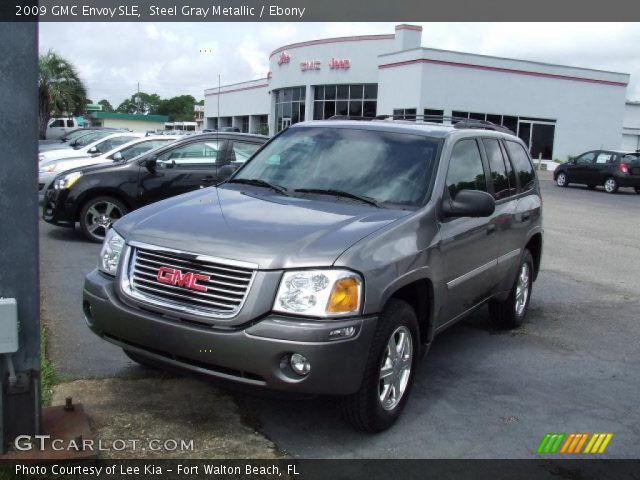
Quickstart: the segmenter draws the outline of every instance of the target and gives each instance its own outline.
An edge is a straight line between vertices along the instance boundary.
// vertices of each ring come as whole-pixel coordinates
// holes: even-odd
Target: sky
[[[158,94],[164,98],[190,93],[197,100],[204,99],[204,89],[217,86],[219,74],[223,85],[267,77],[269,53],[281,46],[301,41],[340,36],[393,33],[395,24],[416,22],[365,23],[67,23],[41,22],[40,27],[40,53],[51,49],[73,62],[88,88],[88,97],[95,102],[105,98],[115,107],[136,92],[139,83],[141,91]],[[632,74],[627,97],[632,100],[640,100],[640,23],[420,23],[423,27],[422,45],[426,47],[460,51],[619,72]]]

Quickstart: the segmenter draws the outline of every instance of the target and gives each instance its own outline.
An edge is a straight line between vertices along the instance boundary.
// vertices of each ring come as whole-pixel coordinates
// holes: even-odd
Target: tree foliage
[[[138,114],[153,114],[157,113],[158,104],[161,100],[158,94],[150,94],[143,92],[138,92],[133,94],[130,98],[126,99],[117,107],[116,111],[121,113]]]
[[[40,55],[38,64],[39,72],[38,88],[39,102],[39,128],[40,138],[45,138],[47,123],[52,116],[73,115],[79,115],[84,111],[86,103],[86,88],[72,63],[50,49],[46,54]]]
[[[98,104],[102,106],[102,111],[108,112],[112,112],[114,111],[113,107],[107,99],[103,99],[99,101]]]
[[[194,121],[194,106],[196,102],[194,97],[190,95],[182,95],[163,100],[161,100],[158,106],[157,113],[162,115],[166,115],[169,117],[169,121]]]

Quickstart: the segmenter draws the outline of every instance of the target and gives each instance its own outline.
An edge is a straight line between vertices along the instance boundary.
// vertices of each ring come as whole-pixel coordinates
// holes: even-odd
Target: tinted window
[[[291,129],[275,139],[248,162],[235,178],[260,179],[285,187],[291,191],[297,189],[335,189],[373,198],[381,202],[408,205],[418,205],[424,200],[430,181],[432,168],[438,148],[438,141],[416,135],[344,128],[303,127]]]
[[[465,189],[487,191],[486,180],[485,174],[479,150],[475,139],[461,140],[454,146],[447,176],[447,186],[452,199],[461,190]]]
[[[506,198],[510,195],[510,187],[505,164],[501,149],[498,140],[492,139],[483,139],[483,142],[489,163],[490,171],[493,183],[494,193],[494,198],[498,200]]]
[[[50,127],[64,127],[64,120],[54,120],[50,125]]]
[[[72,120],[67,120],[66,123],[67,127],[74,127],[74,121]]]
[[[75,142],[75,149],[81,148],[90,144],[107,135],[112,132],[103,132],[99,131],[94,133],[89,133],[79,138]]]
[[[231,163],[245,163],[260,147],[260,145],[253,143],[234,141],[233,146],[231,152]]]
[[[168,151],[158,156],[157,163],[158,168],[177,168],[200,167],[210,167],[215,164],[219,151],[219,145],[217,141],[213,140],[207,140],[188,144]]]
[[[531,189],[535,183],[535,172],[527,154],[524,148],[518,143],[510,141],[506,141],[505,143],[509,155],[512,161],[515,171],[518,176],[521,190],[524,191]]]
[[[576,163],[580,165],[592,164],[594,162],[595,158],[595,152],[589,152],[580,156],[576,159]]]

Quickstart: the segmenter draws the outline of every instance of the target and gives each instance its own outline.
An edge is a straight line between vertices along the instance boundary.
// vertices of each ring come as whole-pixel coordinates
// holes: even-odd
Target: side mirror
[[[495,201],[493,197],[486,192],[475,190],[461,190],[456,195],[454,199],[445,199],[442,204],[443,212],[445,216],[450,218],[463,217],[486,217],[492,215],[495,210]]]
[[[88,150],[88,153],[92,154],[99,153],[99,152],[96,146],[92,147]]]
[[[121,152],[115,152],[112,157],[113,161],[122,161],[123,159]]]
[[[145,160],[145,167],[151,172],[155,172],[157,167],[157,156],[153,155]]]
[[[237,170],[237,167],[235,167],[229,164],[222,166],[218,169],[218,178],[220,182],[225,181]]]

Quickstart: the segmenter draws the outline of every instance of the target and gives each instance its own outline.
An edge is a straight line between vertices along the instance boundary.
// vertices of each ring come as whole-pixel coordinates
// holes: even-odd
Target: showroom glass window
[[[377,84],[352,84],[348,85],[320,85],[314,87],[314,120],[320,120],[327,119],[336,115],[345,116],[368,117],[375,117],[377,110]]]
[[[276,103],[276,117],[275,129],[277,133],[291,125],[305,120],[305,107],[306,87],[294,87],[275,91]]]

